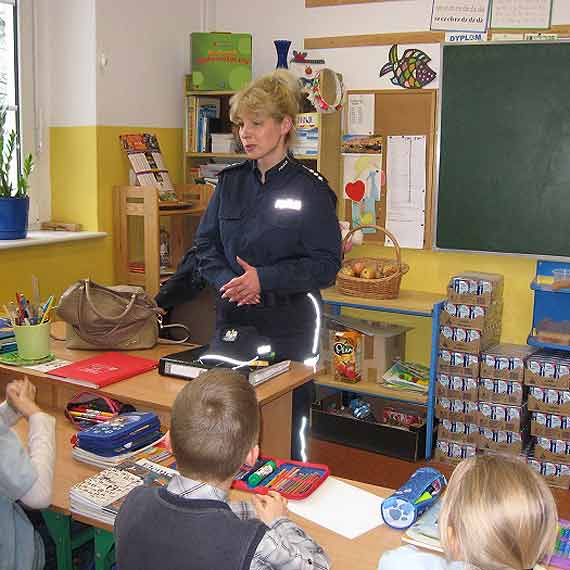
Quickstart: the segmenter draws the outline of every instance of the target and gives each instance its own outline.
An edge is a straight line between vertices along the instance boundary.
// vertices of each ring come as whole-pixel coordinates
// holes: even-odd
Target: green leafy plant
[[[0,107],[0,198],[6,198],[11,197],[22,198],[26,196],[29,185],[28,180],[34,165],[32,154],[25,155],[21,174],[20,172],[17,177],[17,183],[15,189],[10,177],[10,170],[13,158],[18,145],[17,134],[15,129],[6,134],[6,125],[7,109],[4,107]]]

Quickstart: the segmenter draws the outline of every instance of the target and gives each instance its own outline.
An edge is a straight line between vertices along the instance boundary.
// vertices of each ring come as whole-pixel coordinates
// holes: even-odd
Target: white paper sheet
[[[353,539],[383,523],[380,509],[383,499],[359,488],[330,477],[307,499],[299,501],[289,501],[288,507],[291,512],[310,520],[349,539]]]
[[[491,26],[495,28],[538,28],[545,29],[550,26],[552,5],[551,0],[509,0],[493,0],[492,9]]]
[[[370,135],[374,134],[374,114],[375,94],[350,94],[348,97],[348,121],[347,130],[348,134],[361,135]]]
[[[41,364],[30,366],[26,366],[26,367],[43,373],[47,373],[55,369],[72,363],[70,361],[63,359],[55,359],[51,361],[43,364]]]
[[[388,136],[387,147],[387,189],[386,198],[387,202],[386,225],[387,229],[394,234],[401,247],[416,248],[423,248],[425,229],[426,164],[426,137],[422,135]],[[385,245],[392,245],[391,239],[386,238]]]
[[[489,0],[433,0],[431,27],[432,30],[483,32],[487,29],[489,6]]]

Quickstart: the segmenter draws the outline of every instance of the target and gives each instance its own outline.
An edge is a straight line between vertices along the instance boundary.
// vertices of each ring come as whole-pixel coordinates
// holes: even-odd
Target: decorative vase
[[[291,41],[287,40],[274,40],[275,45],[277,53],[277,61],[276,68],[288,69],[288,53],[291,45]]]
[[[22,198],[16,197],[0,198],[0,240],[13,240],[26,238],[28,222],[29,200],[28,196]]]

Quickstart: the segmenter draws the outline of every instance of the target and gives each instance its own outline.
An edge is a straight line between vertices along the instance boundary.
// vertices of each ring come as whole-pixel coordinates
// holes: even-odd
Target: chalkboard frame
[[[570,230],[567,239],[563,227],[570,227],[570,214],[565,218],[569,223],[563,224],[556,235],[559,242],[556,246],[556,250],[544,246],[544,243],[536,245],[537,240],[534,234],[526,232],[520,233],[522,246],[509,246],[505,247],[500,235],[496,237],[499,241],[496,247],[480,246],[483,239],[470,241],[470,236],[462,243],[462,238],[450,239],[451,232],[449,226],[442,232],[442,226],[450,215],[450,187],[443,189],[444,200],[442,209],[442,174],[452,161],[448,157],[451,153],[446,153],[445,139],[449,136],[448,127],[445,123],[446,117],[453,112],[445,105],[449,105],[453,98],[448,92],[448,73],[447,58],[450,53],[462,53],[458,50],[468,50],[472,49],[489,50],[486,54],[492,53],[505,57],[521,46],[525,46],[520,53],[531,53],[526,50],[541,50],[545,53],[554,47],[560,49],[564,54],[566,61],[570,61],[570,41],[558,40],[560,41],[504,42],[491,42],[471,43],[462,45],[452,44],[442,44],[440,96],[438,110],[438,140],[436,156],[434,220],[433,247],[434,251],[445,251],[508,255],[515,255],[534,258],[555,259],[566,260],[570,259]],[[461,233],[468,225],[468,231],[473,231],[476,227],[481,235],[480,225],[474,224],[472,220],[466,225],[461,221]],[[556,93],[562,102],[564,93],[568,94],[570,90]],[[552,231],[552,225],[545,224],[546,232]],[[567,145],[570,139],[563,138],[561,144]],[[507,219],[513,213],[509,210],[504,218]],[[483,84],[482,89],[492,89],[487,85]],[[567,206],[564,202],[564,207],[570,211],[570,202]],[[522,199],[514,204],[521,207]],[[443,154],[446,154],[447,163],[443,160]],[[514,187],[520,194],[521,187]],[[564,174],[568,180],[569,173],[565,171]],[[457,74],[455,68],[450,71]],[[472,116],[480,116],[474,112]],[[557,192],[565,191],[565,187]],[[451,80],[457,81],[457,76]],[[524,215],[530,215],[528,210]],[[476,70],[480,71],[480,65]],[[524,226],[525,230],[530,226]],[[459,75],[461,78],[461,67]],[[525,222],[523,217],[521,223]],[[543,240],[548,238],[542,236]],[[453,85],[449,90],[454,89]],[[533,213],[539,210],[532,210]],[[568,187],[570,193],[570,185]]]

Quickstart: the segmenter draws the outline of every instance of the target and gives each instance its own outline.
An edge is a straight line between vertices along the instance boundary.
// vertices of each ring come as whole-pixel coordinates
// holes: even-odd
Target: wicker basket
[[[366,266],[377,267],[381,265],[390,265],[395,267],[396,271],[389,275],[371,279],[342,274],[342,269],[337,275],[336,286],[338,292],[348,295],[377,299],[393,299],[398,298],[402,276],[409,271],[409,266],[401,261],[401,253],[399,245],[394,235],[384,228],[374,225],[363,225],[354,228],[346,235],[343,241],[343,250],[353,233],[364,228],[372,228],[383,233],[393,242],[396,256],[396,260],[389,258],[375,258],[369,257],[355,258],[343,261],[343,267],[351,266],[360,261]]]

